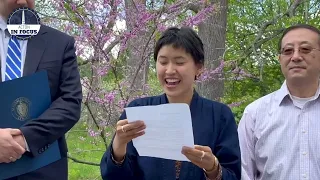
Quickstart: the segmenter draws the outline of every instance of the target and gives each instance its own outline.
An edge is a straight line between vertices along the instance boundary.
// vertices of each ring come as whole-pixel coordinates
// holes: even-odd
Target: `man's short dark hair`
[[[176,28],[178,27],[170,27],[165,31],[157,42],[154,51],[154,58],[156,62],[157,58],[159,52],[162,47],[167,45],[171,45],[175,48],[181,48],[185,50],[186,52],[192,56],[196,64],[204,64],[204,51],[203,44],[200,38],[194,30],[188,27]]]
[[[319,38],[319,46],[320,44],[320,30],[317,28],[311,25],[305,24],[297,24],[292,26],[291,26],[284,30],[284,31],[279,41],[278,46],[278,50],[280,53],[281,49],[281,44],[284,36],[289,32],[296,29],[307,29],[312,31],[318,34]]]

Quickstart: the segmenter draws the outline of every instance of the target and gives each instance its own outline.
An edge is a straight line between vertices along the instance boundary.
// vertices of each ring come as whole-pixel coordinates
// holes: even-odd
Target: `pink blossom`
[[[158,31],[162,32],[166,30],[167,28],[164,24],[160,24],[157,26],[158,30]]]
[[[73,11],[76,11],[76,7],[77,8],[75,4],[71,4],[71,7]]]
[[[112,103],[114,101],[116,93],[115,92],[111,92],[107,94],[106,93],[104,100],[105,98],[105,103]]]
[[[95,136],[99,135],[99,133],[94,131],[95,130],[89,129],[88,132],[91,137],[97,137]]]

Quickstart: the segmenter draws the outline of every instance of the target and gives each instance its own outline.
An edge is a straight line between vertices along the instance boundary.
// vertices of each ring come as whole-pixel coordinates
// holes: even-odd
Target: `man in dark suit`
[[[74,42],[74,38],[47,26],[41,24],[41,28],[38,34],[30,39],[18,41],[20,46],[22,67],[20,73],[24,76],[30,75],[41,70],[46,70],[48,74],[52,103],[49,109],[45,111],[42,115],[33,121],[29,122],[19,129],[0,129],[0,163],[10,163],[15,161],[21,157],[24,153],[35,157],[46,151],[52,142],[58,140],[62,159],[54,163],[30,173],[19,176],[11,179],[24,180],[68,180],[67,151],[67,146],[64,134],[76,124],[80,117],[80,113],[82,97],[82,91],[75,52]],[[8,43],[11,37],[6,32],[6,21],[10,13],[15,9],[19,7],[26,6],[30,8],[34,8],[35,0],[0,0],[0,47],[1,71],[0,82],[6,81],[8,69],[6,65],[8,48]]]

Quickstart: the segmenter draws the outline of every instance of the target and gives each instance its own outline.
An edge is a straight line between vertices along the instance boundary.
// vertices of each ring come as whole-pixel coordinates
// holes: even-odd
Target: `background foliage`
[[[301,0],[229,0],[228,2],[221,0],[156,0],[39,0],[36,5],[43,22],[74,36],[76,40],[78,60],[84,91],[83,110],[80,122],[66,134],[68,140],[70,164],[69,179],[83,180],[88,179],[101,179],[98,166],[112,136],[115,123],[126,103],[135,98],[150,95],[156,95],[162,92],[155,75],[155,66],[153,56],[153,50],[154,44],[164,29],[169,26],[180,26],[184,25],[193,27],[205,40],[209,39],[210,44],[205,44],[212,55],[219,53],[219,57],[215,59],[208,57],[207,70],[198,84],[207,81],[207,89],[220,101],[227,104],[231,107],[238,123],[246,106],[253,101],[279,88],[284,80],[278,61],[278,44],[279,38],[284,29],[292,24],[307,23],[320,27],[320,0],[314,0],[307,1]],[[223,53],[217,51],[218,47],[212,46],[216,43],[224,44]],[[220,28],[222,30],[220,34],[210,34]],[[215,81],[208,81],[211,77]],[[226,16],[225,20],[220,16]],[[221,90],[222,93],[215,93]],[[217,91],[215,86],[219,86]]]

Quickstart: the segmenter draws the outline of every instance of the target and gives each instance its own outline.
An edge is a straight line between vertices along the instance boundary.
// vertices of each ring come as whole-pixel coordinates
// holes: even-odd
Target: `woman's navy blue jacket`
[[[194,141],[196,145],[208,146],[212,149],[213,153],[218,159],[222,167],[223,176],[222,177],[223,180],[240,180],[241,174],[241,160],[238,136],[237,131],[237,126],[233,115],[229,107],[221,103],[209,100],[200,96],[195,91],[190,106],[194,137]],[[102,158],[100,166],[102,178],[105,180],[175,180],[176,174],[175,165],[175,161],[165,159],[139,156],[131,141],[127,146],[127,152],[124,163],[119,166],[114,163],[111,158],[112,148],[112,142]],[[203,170],[190,162],[182,162],[179,180],[206,180]],[[169,101],[164,93],[163,95],[138,99],[131,102],[127,107],[165,104]],[[125,111],[121,116],[120,119],[126,119]]]

